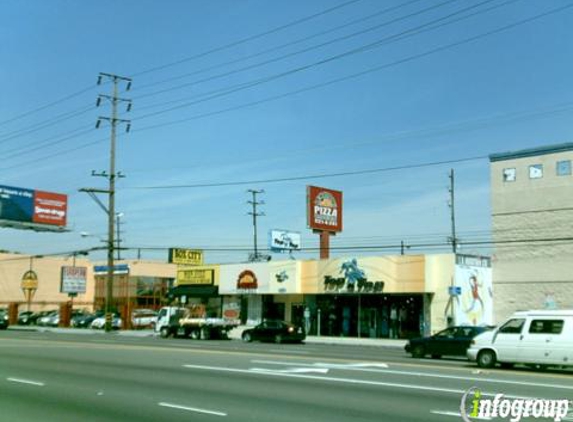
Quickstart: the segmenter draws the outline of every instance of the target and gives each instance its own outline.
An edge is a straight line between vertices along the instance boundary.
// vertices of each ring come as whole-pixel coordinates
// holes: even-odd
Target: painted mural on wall
[[[455,278],[455,286],[459,287],[459,294],[452,297],[454,304],[456,325],[493,325],[493,297],[492,274],[491,268],[485,262],[481,265],[470,265],[460,264],[456,265]]]

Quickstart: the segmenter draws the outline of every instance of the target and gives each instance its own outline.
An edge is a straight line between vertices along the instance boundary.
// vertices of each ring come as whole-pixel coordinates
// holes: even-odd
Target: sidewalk
[[[376,346],[379,347],[390,347],[403,349],[408,340],[376,338],[365,338],[343,337],[317,336],[307,336],[305,342],[308,344],[321,344],[344,345]],[[241,339],[242,332],[246,329],[252,327],[240,326],[229,332],[229,338],[234,339]]]
[[[311,344],[351,345],[400,348],[401,350],[407,342],[407,340],[391,339],[381,339],[363,338],[341,337],[317,336],[307,336],[304,343]],[[91,335],[103,335],[107,333],[103,330],[72,328],[43,327],[39,326],[16,326],[8,327],[9,330],[18,331],[24,331],[50,333],[61,334],[61,333]],[[112,335],[131,337],[152,337],[157,336],[151,329],[143,330],[117,330],[106,334]],[[240,340],[243,331],[251,327],[241,326],[234,329],[229,332],[229,338],[233,340]]]

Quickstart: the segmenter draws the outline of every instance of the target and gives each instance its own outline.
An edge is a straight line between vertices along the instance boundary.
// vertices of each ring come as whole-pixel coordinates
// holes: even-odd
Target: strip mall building
[[[176,297],[186,303],[204,303],[213,314],[230,315],[237,312],[244,324],[253,325],[266,318],[286,320],[304,325],[311,335],[322,335],[379,338],[406,338],[435,332],[451,324],[483,325],[493,323],[491,266],[488,258],[445,254],[441,255],[414,255],[382,256],[300,261],[276,261],[225,265],[204,267],[214,278],[209,283],[219,288],[208,297],[204,294],[206,287],[196,280],[208,281],[209,277],[199,277],[188,283],[179,280]],[[203,268],[197,267],[193,271],[199,274]]]
[[[436,332],[450,324],[493,324],[492,291],[490,262],[488,258],[443,254],[439,255],[409,255],[336,258],[327,260],[292,260],[220,265],[203,265],[183,268],[166,262],[123,261],[122,266],[126,274],[116,275],[113,304],[119,308],[129,302],[131,307],[157,308],[168,303],[204,304],[210,316],[239,316],[244,324],[253,325],[265,318],[276,318],[305,325],[311,335],[321,335],[384,338],[404,338]],[[33,309],[55,309],[70,298],[61,293],[61,266],[70,266],[70,259],[34,258],[34,267],[40,280],[37,292],[31,303]],[[0,308],[19,302],[21,310],[25,309],[20,280],[31,264],[24,257],[4,256],[5,262],[0,261]],[[84,308],[101,307],[103,303],[105,277],[86,260],[78,260],[77,265],[88,266],[86,292],[75,299],[75,306]],[[130,284],[121,282],[123,276]]]

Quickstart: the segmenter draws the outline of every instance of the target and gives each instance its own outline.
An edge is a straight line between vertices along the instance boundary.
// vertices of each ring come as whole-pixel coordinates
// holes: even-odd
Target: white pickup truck
[[[240,322],[236,319],[218,318],[207,317],[193,308],[171,307],[162,307],[159,313],[155,327],[155,332],[159,334],[161,338],[176,337],[190,337],[193,339],[210,339],[214,338],[221,339],[226,339],[229,331],[238,326]]]

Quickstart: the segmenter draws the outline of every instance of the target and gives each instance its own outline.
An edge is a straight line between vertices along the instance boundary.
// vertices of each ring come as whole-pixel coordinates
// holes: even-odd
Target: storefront
[[[233,305],[225,305],[229,302],[219,294],[219,265],[204,265],[191,267],[181,266],[177,267],[177,277],[175,285],[169,291],[169,302],[193,308],[199,308],[204,310],[204,316],[212,318],[218,318],[222,316],[227,309],[233,308]]]
[[[130,312],[136,309],[158,309],[166,303],[169,290],[173,287],[176,273],[176,265],[146,261],[127,261],[114,266],[114,270],[111,307],[119,312]],[[97,265],[93,267],[95,279],[95,309],[104,309],[107,289],[107,265]]]
[[[305,293],[306,325],[308,332],[313,335],[377,338],[408,338],[424,334],[430,325],[430,308],[432,293],[426,291],[425,256],[381,256],[379,257],[354,257],[317,261],[305,261],[302,267],[303,289]]]

